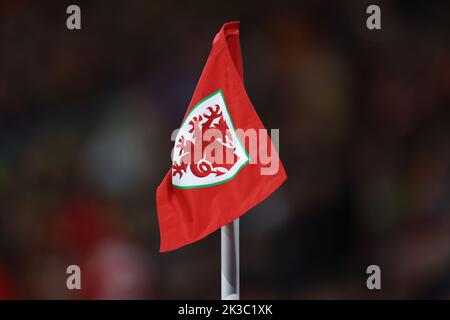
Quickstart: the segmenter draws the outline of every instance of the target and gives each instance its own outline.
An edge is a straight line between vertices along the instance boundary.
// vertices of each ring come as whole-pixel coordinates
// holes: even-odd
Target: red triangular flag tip
[[[235,220],[262,201],[278,188],[287,178],[284,168],[273,145],[246,92],[243,82],[242,60],[239,39],[239,22],[232,22],[224,24],[214,39],[211,51],[176,138],[173,152],[171,168],[157,189],[156,196],[161,239],[160,252],[173,250],[201,239],[225,225]]]

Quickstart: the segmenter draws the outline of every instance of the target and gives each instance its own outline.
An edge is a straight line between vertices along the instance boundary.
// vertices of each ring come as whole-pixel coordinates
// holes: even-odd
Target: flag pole
[[[239,219],[237,219],[221,228],[221,296],[222,300],[239,300],[240,296],[239,281]]]

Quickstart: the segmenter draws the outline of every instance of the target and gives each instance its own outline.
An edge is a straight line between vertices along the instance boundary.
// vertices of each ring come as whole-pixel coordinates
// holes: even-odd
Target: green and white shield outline
[[[223,118],[227,125],[233,141],[236,141],[234,153],[238,156],[238,160],[234,164],[228,171],[219,176],[211,174],[205,177],[198,177],[193,174],[188,166],[186,171],[180,178],[180,175],[172,175],[172,183],[173,187],[181,189],[189,189],[209,187],[219,185],[227,182],[235,178],[241,169],[248,164],[250,159],[247,151],[244,147],[242,141],[237,133],[223,94],[221,89],[207,96],[198,102],[191,110],[184,120],[176,136],[172,159],[173,163],[179,163],[181,158],[177,151],[177,143],[183,134],[185,136],[193,135],[189,133],[188,124],[193,118],[206,113],[208,107],[219,105]]]

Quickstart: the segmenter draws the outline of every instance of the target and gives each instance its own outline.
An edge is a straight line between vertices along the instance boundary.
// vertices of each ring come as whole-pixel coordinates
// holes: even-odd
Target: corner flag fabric
[[[160,252],[170,251],[199,240],[236,219],[265,199],[283,183],[287,176],[274,147],[246,92],[243,82],[243,73],[241,51],[239,41],[239,22],[225,23],[214,39],[211,51],[175,140],[172,158],[172,166],[157,189],[156,195],[161,241]]]

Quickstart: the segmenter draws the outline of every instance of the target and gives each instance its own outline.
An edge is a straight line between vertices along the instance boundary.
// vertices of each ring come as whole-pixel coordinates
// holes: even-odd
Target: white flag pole
[[[239,281],[239,219],[237,219],[221,228],[221,296],[222,300],[239,300],[240,296]]]

